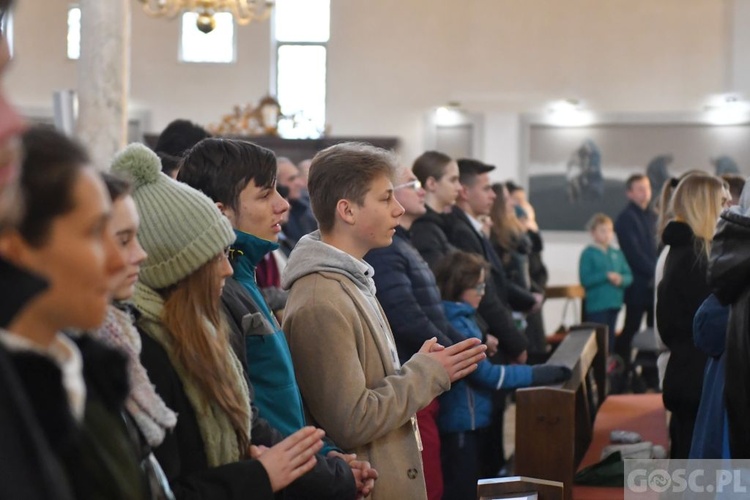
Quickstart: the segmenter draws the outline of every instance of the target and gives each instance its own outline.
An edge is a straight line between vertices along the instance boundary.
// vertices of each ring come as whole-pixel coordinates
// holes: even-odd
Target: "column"
[[[129,80],[130,20],[130,0],[80,0],[81,14],[81,50],[78,65],[78,112],[77,135],[90,151],[93,165],[100,170],[107,170],[114,154],[126,144],[127,135]]]

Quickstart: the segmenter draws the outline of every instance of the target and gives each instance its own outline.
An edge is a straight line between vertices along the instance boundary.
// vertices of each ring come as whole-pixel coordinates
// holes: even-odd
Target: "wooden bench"
[[[607,328],[603,325],[585,324],[571,330],[547,363],[567,365],[573,372],[571,379],[561,385],[520,389],[516,393],[515,473],[520,476],[563,482],[565,500],[584,498],[623,498],[622,488],[598,488],[574,486],[574,477],[577,470],[599,461],[602,448],[608,444],[610,431],[616,429],[631,430],[640,433],[644,439],[666,447],[667,437],[665,413],[659,394],[628,395],[607,397],[606,355],[607,351]]]

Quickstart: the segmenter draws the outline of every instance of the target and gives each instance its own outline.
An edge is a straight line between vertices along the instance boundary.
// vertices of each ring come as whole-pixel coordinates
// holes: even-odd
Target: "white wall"
[[[328,73],[328,118],[334,134],[396,135],[404,139],[403,157],[409,162],[421,152],[425,111],[456,99],[468,110],[518,113],[540,110],[548,100],[564,97],[581,97],[596,111],[681,111],[697,109],[707,94],[724,90],[728,53],[728,0],[523,0],[468,0],[461,2],[442,0],[333,0]],[[237,65],[182,64],[177,62],[178,22],[147,18],[133,0],[131,103],[152,110],[152,127],[156,132],[173,118],[186,117],[204,124],[218,120],[236,104],[255,102],[268,91],[270,50],[269,22],[239,28]],[[65,58],[66,1],[21,0],[16,11],[16,62],[7,83],[10,94],[23,106],[49,105],[52,90],[75,87],[75,63]]]
[[[750,91],[750,64],[746,64],[750,41],[744,29],[750,17],[748,0],[467,0],[333,0],[328,65],[328,119],[334,135],[395,135],[403,139],[402,157],[409,163],[423,150],[425,112],[449,101],[459,101],[465,110],[485,113],[484,160],[499,166],[495,179],[519,178],[519,113],[541,112],[549,100],[578,97],[596,112],[686,112],[699,110],[708,94],[727,91],[737,84]],[[151,128],[157,132],[175,117],[189,118],[203,124],[217,121],[235,105],[256,101],[269,90],[270,35],[268,22],[239,27],[238,59],[236,65],[198,65],[177,63],[178,22],[147,18],[133,0],[131,103],[152,112]],[[16,15],[16,61],[6,83],[9,93],[20,106],[51,106],[51,93],[56,89],[76,87],[75,63],[65,57],[66,1],[19,0]],[[547,244],[545,256],[553,284],[577,282],[577,258],[588,237],[582,233],[544,234]],[[559,315],[548,312],[547,323],[559,323]]]
[[[189,118],[203,124],[219,121],[222,115],[231,113],[233,105],[256,101],[268,92],[270,51],[268,22],[253,24],[238,29],[237,64],[228,65],[208,64],[186,64],[177,62],[179,31],[179,20],[150,19],[142,11],[136,1],[132,1],[131,95],[130,104],[136,108],[150,110],[153,130],[158,131],[175,118]],[[21,107],[52,108],[52,91],[76,87],[76,62],[66,58],[67,1],[20,0],[17,4],[14,20],[16,57],[6,82],[9,94]]]

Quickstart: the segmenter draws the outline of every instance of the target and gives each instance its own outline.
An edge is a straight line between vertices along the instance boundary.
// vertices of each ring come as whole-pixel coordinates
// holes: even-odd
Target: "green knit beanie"
[[[160,158],[143,144],[133,143],[115,156],[112,165],[112,172],[130,178],[134,184],[133,196],[141,221],[138,240],[148,255],[140,270],[139,280],[148,287],[157,290],[170,286],[184,279],[220,253],[236,239],[229,221],[223,216],[210,198],[187,185],[176,181],[161,172]]]

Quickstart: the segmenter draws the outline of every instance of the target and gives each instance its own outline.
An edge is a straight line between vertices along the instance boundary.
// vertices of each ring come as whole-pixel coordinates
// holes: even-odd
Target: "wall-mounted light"
[[[711,97],[705,108],[705,117],[707,122],[714,125],[735,125],[750,122],[750,103],[744,100],[740,94],[719,94]]]
[[[460,107],[460,104],[456,102],[449,102],[447,105],[436,108],[435,113],[435,124],[439,126],[456,126],[464,123],[466,119],[464,114]]]
[[[549,106],[547,120],[549,124],[562,127],[579,127],[589,125],[593,123],[593,117],[592,113],[586,110],[582,102],[576,99],[565,99],[552,102]]]

